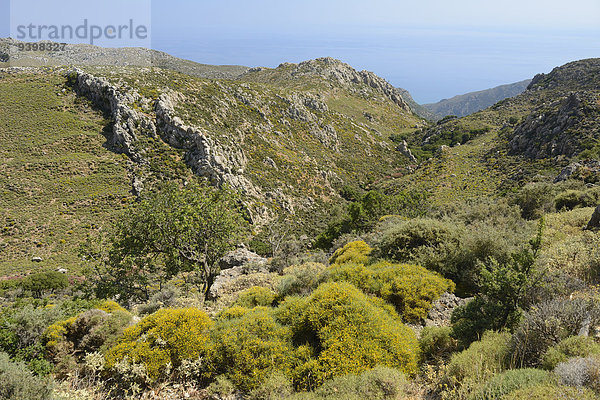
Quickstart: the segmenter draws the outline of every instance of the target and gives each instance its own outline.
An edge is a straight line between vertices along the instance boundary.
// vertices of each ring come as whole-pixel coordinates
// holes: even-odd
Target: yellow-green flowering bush
[[[114,301],[110,300],[106,300],[99,304],[96,308],[100,310],[104,311],[108,313],[112,313],[116,311],[127,312],[127,310]]]
[[[143,383],[152,383],[167,377],[173,369],[177,368],[186,360],[197,360],[206,355],[210,347],[208,332],[213,323],[204,311],[192,308],[184,309],[163,309],[145,318],[133,326],[125,330],[119,344],[110,349],[106,355],[106,367],[109,371],[122,361],[142,365],[145,369],[148,381]]]
[[[372,251],[371,247],[363,241],[354,241],[337,250],[332,256],[329,261],[331,265],[342,265],[346,263],[350,263],[365,264],[369,261],[369,256]]]
[[[96,308],[81,313],[65,320],[58,321],[47,328],[43,336],[45,347],[46,357],[55,364],[55,372],[58,377],[65,377],[74,370],[81,366],[86,355],[95,352],[103,353],[116,344],[118,339],[126,328],[130,325],[133,317],[130,313],[115,302],[99,304],[104,310]],[[111,310],[111,312],[104,311]]]
[[[270,375],[275,371],[279,371],[289,376],[293,364],[294,352],[290,337],[290,330],[279,323],[274,319],[271,309],[264,307],[256,307],[251,310],[236,306],[222,312],[211,334],[212,341],[214,346],[211,356],[211,370],[213,374],[226,376],[238,389],[246,391],[256,389]]]
[[[264,307],[272,306],[276,299],[276,294],[271,290],[267,288],[258,286],[254,286],[241,292],[235,304],[242,307],[251,308],[259,306],[266,306]]]
[[[347,374],[358,374],[373,368],[378,365],[396,368],[402,372],[411,375],[417,371],[418,344],[414,332],[403,324],[395,310],[381,299],[371,298],[349,283],[343,282],[322,284],[309,298],[288,298],[277,311],[278,318],[292,329],[294,343],[297,348],[297,365],[293,371],[294,385],[300,389],[311,389],[319,386],[327,379]]]
[[[334,281],[347,281],[369,294],[373,294],[394,305],[399,313],[408,321],[414,322],[425,318],[432,305],[433,301],[437,300],[444,292],[452,292],[455,287],[453,282],[420,266],[404,264],[396,264],[389,262],[384,261],[369,265],[355,264],[333,265],[330,270],[330,279]]]

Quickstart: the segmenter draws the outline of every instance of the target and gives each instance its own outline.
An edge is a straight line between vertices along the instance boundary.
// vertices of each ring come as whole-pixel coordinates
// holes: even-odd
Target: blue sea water
[[[399,28],[386,30],[335,34],[306,33],[281,35],[264,33],[222,32],[196,30],[187,34],[175,35],[171,32],[164,32],[155,28],[153,35],[153,47],[180,57],[208,64],[229,64],[274,67],[283,62],[296,62],[326,56],[338,58],[358,69],[365,69],[375,72],[396,86],[408,89],[418,103],[434,102],[456,95],[531,78],[537,73],[548,72],[555,67],[578,59],[600,57],[600,30],[564,33],[557,31],[553,33],[534,31],[501,32],[492,30],[456,30],[416,28]]]

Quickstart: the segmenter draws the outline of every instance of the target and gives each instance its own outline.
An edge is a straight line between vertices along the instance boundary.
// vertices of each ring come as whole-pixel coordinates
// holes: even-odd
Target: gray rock
[[[413,163],[417,163],[417,160],[408,147],[408,143],[404,140],[397,148],[396,150],[406,157]]]
[[[219,265],[223,271],[224,270],[249,264],[264,265],[268,262],[266,258],[262,257],[255,253],[250,251],[245,248],[239,248],[235,250],[228,253],[219,261]]]
[[[40,257],[34,257],[30,260],[33,262],[34,262],[38,263],[43,261],[44,260]]]
[[[237,266],[222,270],[215,279],[209,290],[208,296],[212,299],[216,299],[222,296],[224,292],[226,292],[231,283],[235,281],[239,278],[245,275],[260,274],[268,274],[269,272],[264,264],[248,263],[248,264]]]
[[[435,327],[449,326],[450,324],[452,313],[456,308],[463,305],[473,299],[471,298],[460,298],[451,293],[444,293],[439,299],[434,302],[425,322],[425,326],[437,326]]]
[[[600,205],[598,206],[597,206],[591,218],[586,227],[586,230],[596,230],[600,228]]]
[[[575,162],[570,164],[562,170],[560,174],[555,178],[554,183],[558,183],[569,179],[577,175],[590,177],[593,176],[598,176],[600,173],[600,161],[596,160],[585,160],[587,161]]]

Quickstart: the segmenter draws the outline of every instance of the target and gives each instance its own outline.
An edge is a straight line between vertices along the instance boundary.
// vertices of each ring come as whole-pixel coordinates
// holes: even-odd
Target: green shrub
[[[180,293],[179,289],[175,286],[171,285],[166,285],[168,286],[162,288],[159,292],[153,294],[150,299],[147,303],[141,304],[137,307],[138,314],[143,316],[151,314],[157,311],[162,308],[173,308],[177,307],[178,303],[178,297]]]
[[[306,263],[304,264],[298,265],[285,268],[277,286],[277,290],[280,296],[284,297],[292,295],[308,295],[322,283],[328,279],[327,267],[323,264],[317,263]]]
[[[458,342],[452,335],[452,327],[425,327],[421,332],[419,339],[420,354],[422,363],[438,363],[449,358],[451,354],[455,352],[458,348]]]
[[[598,190],[567,190],[557,195],[554,200],[556,211],[566,210],[572,210],[579,207],[593,207],[597,206],[599,201],[598,196]]]
[[[248,391],[256,389],[276,370],[290,376],[294,357],[289,330],[275,320],[270,309],[263,307],[257,307],[250,310],[238,306],[223,312],[210,335],[214,347],[210,357],[210,367],[213,374],[226,376],[239,390]]]
[[[11,309],[6,309],[0,316],[0,350],[9,354],[14,360],[26,362],[36,374],[44,375],[50,372],[51,367],[45,360],[45,349],[43,341],[43,336],[48,326],[65,317],[65,312],[62,308],[55,306],[39,307],[29,304]]]
[[[378,366],[371,370],[369,370],[357,375],[353,374],[344,375],[325,382],[321,387],[311,394],[310,398],[315,399],[329,399],[362,400],[366,399],[373,400],[393,400],[405,397],[408,381],[406,377],[402,372],[392,368]]]
[[[210,400],[221,400],[234,398],[236,391],[234,384],[226,377],[221,375],[216,377],[215,381],[210,384],[207,389],[207,395]]]
[[[288,377],[284,374],[278,371],[275,371],[264,380],[259,387],[251,391],[248,396],[248,400],[278,400],[289,399],[293,392],[293,387]]]
[[[348,263],[364,264],[368,263],[370,255],[372,251],[371,247],[363,241],[357,241],[346,244],[343,248],[337,250],[332,256],[329,261],[331,265],[342,265]]]
[[[537,385],[517,390],[505,396],[502,400],[555,400],[559,399],[564,400],[597,400],[597,395],[588,389],[576,388],[546,384],[544,385]]]
[[[172,371],[182,365],[183,360],[197,360],[207,354],[210,345],[208,331],[213,324],[205,312],[197,309],[189,308],[187,309],[163,309],[145,318],[133,326],[125,330],[119,344],[111,348],[106,355],[106,367],[109,373],[115,374],[118,369],[116,365],[121,362],[126,362],[143,366],[148,382],[137,382],[141,384],[152,383],[168,377]]]
[[[444,379],[450,387],[459,387],[464,386],[472,388],[483,383],[496,374],[502,372],[509,366],[510,350],[510,335],[506,333],[498,333],[489,331],[485,333],[480,341],[473,342],[469,348],[451,357]]]
[[[456,279],[460,274],[455,261],[459,254],[461,244],[462,230],[457,224],[431,219],[418,218],[402,222],[383,232],[378,248],[378,257],[408,263],[413,263],[424,266],[426,268],[440,273],[447,278]]]
[[[258,286],[254,286],[241,292],[235,304],[236,305],[247,308],[253,308],[259,306],[269,307],[272,306],[276,298],[276,294],[268,288]]]
[[[365,232],[370,230],[376,225],[380,218],[386,215],[401,215],[409,217],[413,217],[423,215],[428,206],[426,203],[426,196],[422,192],[412,191],[405,191],[392,195],[386,195],[380,192],[374,191],[369,191],[359,199],[348,204],[347,209],[343,211],[334,208],[334,212],[342,215],[335,215],[325,231],[319,234],[314,244],[315,248],[327,249],[331,248],[335,240],[344,234],[355,232]]]
[[[546,353],[544,354],[541,365],[545,369],[552,370],[560,363],[564,362],[573,357],[586,357],[592,355],[600,355],[600,343],[595,342],[594,338],[581,336],[573,336],[563,340],[556,345],[548,349]]]
[[[34,376],[27,368],[25,364],[12,362],[6,353],[0,353],[0,400],[45,400],[51,398],[52,389],[50,384],[47,380]]]
[[[472,400],[499,400],[504,398],[504,396],[517,390],[528,387],[544,384],[552,383],[552,377],[549,372],[537,369],[516,369],[514,370],[509,370],[494,376],[487,382],[483,388],[472,396]]]
[[[537,236],[529,242],[529,248],[525,247],[511,255],[511,260],[503,264],[492,258],[481,268],[479,282],[480,292],[476,294],[475,299],[454,310],[452,316],[452,321],[455,334],[462,344],[467,344],[487,330],[499,330],[504,329],[513,330],[520,321],[522,316],[523,308],[527,307],[527,293],[539,284],[538,275],[535,265],[542,243],[542,236],[544,225],[544,220],[540,219]]]
[[[600,322],[600,308],[593,300],[582,298],[575,298],[571,299],[555,299],[536,305],[529,310],[514,333],[512,340],[513,351],[517,365],[522,366],[539,366],[544,355],[549,348],[556,345],[561,341],[571,336],[577,335],[579,331],[586,321],[586,317],[590,317],[591,326],[597,326]]]
[[[43,293],[51,292],[52,293],[69,287],[69,281],[67,276],[63,273],[52,271],[47,272],[36,273],[28,276],[21,281],[21,286],[24,290],[29,291],[37,297],[41,297]]]
[[[372,265],[352,264],[334,265],[330,270],[330,279],[334,281],[345,281],[351,283],[365,292],[380,297],[395,306],[397,311],[407,321],[416,322],[425,318],[432,305],[432,302],[436,300],[445,292],[454,290],[454,283],[420,266],[404,264],[394,264],[383,261]]]
[[[111,313],[98,309],[88,310],[75,317],[57,322],[49,327],[44,334],[44,339],[46,350],[46,356],[56,364],[55,372],[59,378],[64,378],[78,368],[77,364],[82,363],[87,354],[99,351],[105,352],[116,344],[118,339],[130,324],[133,318],[131,314],[120,307],[107,307],[105,303],[102,308],[115,310]]]
[[[349,283],[327,283],[322,285],[308,298],[288,298],[278,309],[278,320],[291,327],[294,343],[298,348],[300,363],[293,371],[294,383],[297,389],[311,389],[319,386],[328,379],[341,375],[361,373],[378,365],[396,368],[409,375],[415,374],[417,368],[418,344],[414,332],[403,324],[395,311],[381,300],[369,297]]]
[[[554,185],[546,183],[531,183],[520,189],[511,199],[512,203],[518,205],[521,209],[522,217],[529,220],[533,220],[539,218],[545,214],[554,211],[554,199],[556,195],[556,189]]]

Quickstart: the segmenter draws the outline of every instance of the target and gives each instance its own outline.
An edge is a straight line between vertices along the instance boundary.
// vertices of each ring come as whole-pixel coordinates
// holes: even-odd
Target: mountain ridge
[[[455,96],[449,99],[443,99],[436,103],[423,104],[422,107],[434,115],[434,120],[438,120],[450,115],[454,115],[459,117],[463,117],[484,109],[494,104],[507,98],[516,96],[526,90],[527,86],[531,83],[532,79],[527,79],[519,82],[497,86],[493,88],[477,91]]]

